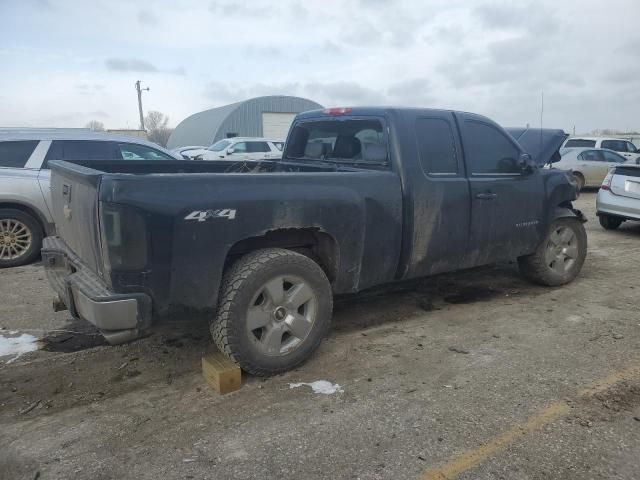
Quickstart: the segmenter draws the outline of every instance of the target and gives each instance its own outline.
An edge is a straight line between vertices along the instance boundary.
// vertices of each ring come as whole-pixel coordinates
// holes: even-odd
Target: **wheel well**
[[[225,268],[238,257],[252,251],[264,248],[285,248],[306,255],[319,264],[327,276],[330,282],[334,281],[336,277],[338,266],[339,253],[336,241],[331,235],[316,229],[280,229],[267,232],[261,236],[252,237],[236,242],[228,252],[225,264]]]
[[[35,209],[26,205],[17,203],[13,203],[9,202],[5,203],[0,203],[0,208],[8,208],[12,209],[19,210],[33,217],[39,224],[42,230],[45,235],[48,233],[47,222],[39,212]]]

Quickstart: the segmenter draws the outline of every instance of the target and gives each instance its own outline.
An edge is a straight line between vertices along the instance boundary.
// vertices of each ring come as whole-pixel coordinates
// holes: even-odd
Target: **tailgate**
[[[633,198],[640,199],[640,167],[631,165],[629,166],[619,166],[615,167],[610,188],[613,193],[617,195]]]
[[[49,162],[51,169],[51,180],[52,212],[56,226],[57,234],[88,268],[94,272],[102,274],[99,234],[98,219],[98,192],[102,172],[68,162],[58,161]]]

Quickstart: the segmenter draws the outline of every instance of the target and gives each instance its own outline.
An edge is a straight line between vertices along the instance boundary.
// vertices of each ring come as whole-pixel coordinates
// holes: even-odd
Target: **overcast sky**
[[[139,79],[152,90],[144,93],[144,110],[160,110],[169,116],[172,126],[194,112],[255,96],[277,94],[304,96],[327,106],[389,104],[459,109],[484,114],[507,126],[540,125],[541,93],[544,89],[544,125],[585,132],[597,128],[640,129],[640,0],[503,2],[474,0],[421,1],[349,0],[201,0],[0,0],[0,126],[83,126],[90,120],[100,120],[109,128],[137,128],[138,120],[134,82]]]

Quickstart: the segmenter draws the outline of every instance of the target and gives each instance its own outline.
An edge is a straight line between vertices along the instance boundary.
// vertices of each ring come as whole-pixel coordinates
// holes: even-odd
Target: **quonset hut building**
[[[183,146],[194,145],[208,146],[221,139],[238,136],[263,137],[279,140],[285,140],[289,128],[296,114],[306,111],[324,108],[320,104],[304,98],[288,96],[263,96],[207,110],[193,114],[185,119],[176,126],[167,143],[167,148],[175,148]]]

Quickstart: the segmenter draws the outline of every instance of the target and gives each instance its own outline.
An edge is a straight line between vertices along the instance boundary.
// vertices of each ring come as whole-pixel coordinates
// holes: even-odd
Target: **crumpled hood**
[[[550,162],[565,140],[569,136],[561,129],[520,128],[506,128],[506,130],[523,148],[525,152],[530,154],[533,159],[540,167]],[[559,154],[555,160],[559,160]]]

